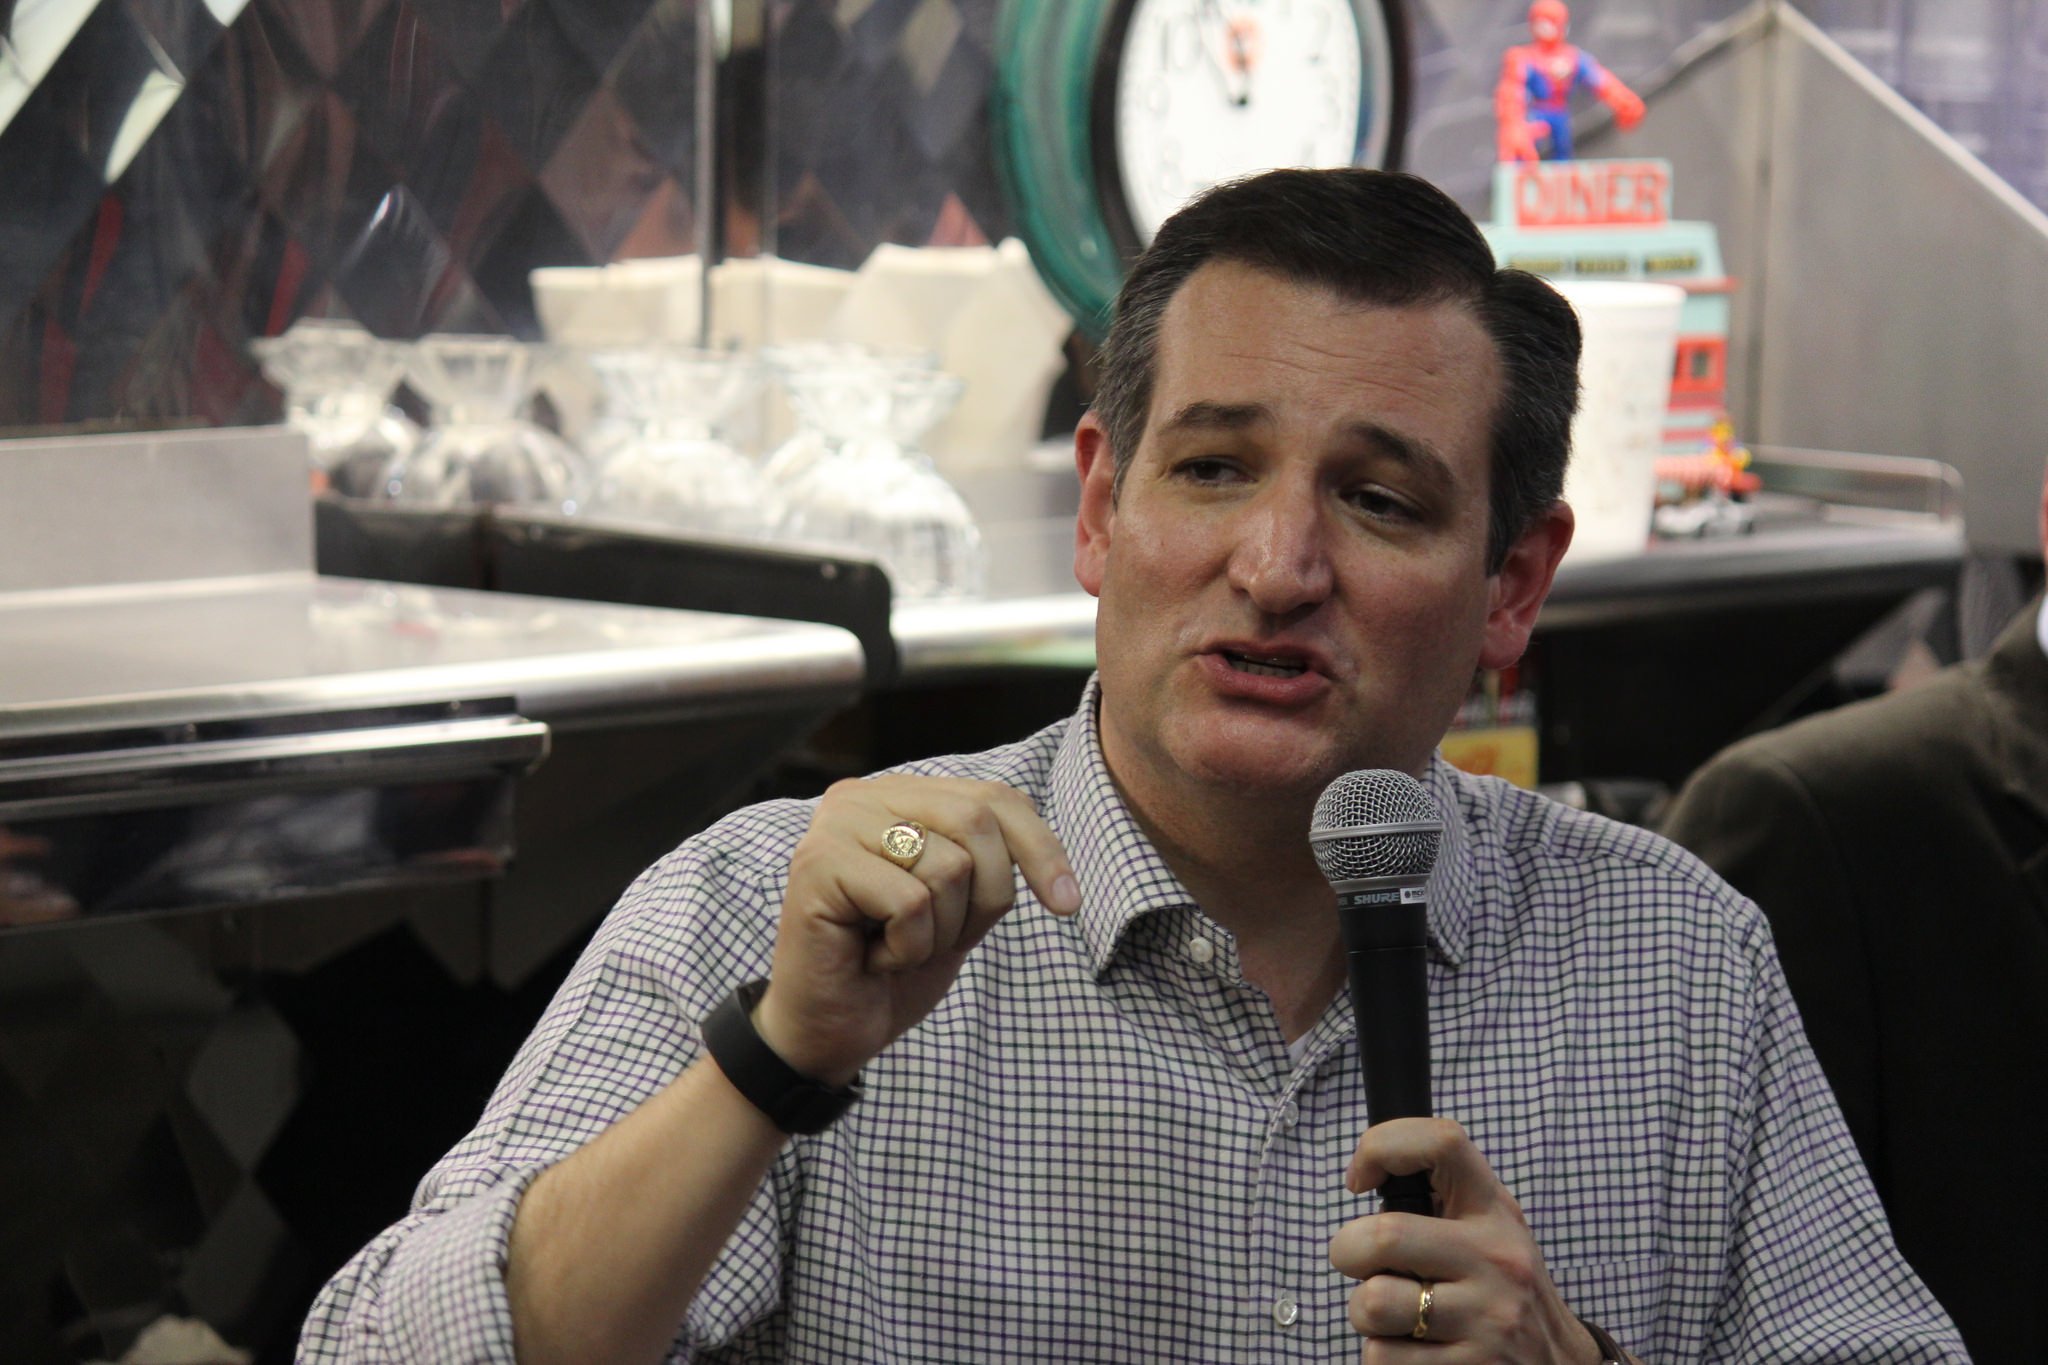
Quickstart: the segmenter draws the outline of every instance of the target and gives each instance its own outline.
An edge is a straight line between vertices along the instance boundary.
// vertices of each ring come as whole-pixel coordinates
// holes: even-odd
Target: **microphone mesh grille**
[[[1364,770],[1343,775],[1327,787],[1314,808],[1310,834],[1314,856],[1327,879],[1336,882],[1383,876],[1427,875],[1437,859],[1442,835],[1440,814],[1417,780],[1395,770]],[[1371,827],[1407,824],[1426,821],[1435,823],[1434,830],[1378,833]],[[1329,837],[1339,830],[1355,831],[1338,837]]]

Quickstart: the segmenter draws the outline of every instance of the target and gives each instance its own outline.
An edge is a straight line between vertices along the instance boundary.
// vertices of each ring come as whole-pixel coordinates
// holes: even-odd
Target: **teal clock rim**
[[[1014,225],[1047,287],[1092,342],[1102,341],[1127,267],[1130,230],[1115,231],[1104,213],[1095,155],[1099,126],[1097,100],[1106,40],[1136,0],[1003,0],[996,31],[997,76],[991,101],[991,135],[999,181]],[[1403,0],[1353,0],[1357,4],[1377,6],[1387,40],[1390,94],[1386,143],[1379,165],[1398,170],[1405,144],[1413,82],[1410,29]]]
[[[1093,159],[1090,143],[1090,83],[1102,34],[1117,0],[1004,0],[997,26],[998,71],[991,106],[991,131],[999,179],[1013,222],[1045,284],[1088,338],[1099,343],[1107,331],[1111,307],[1125,270],[1094,194]]]

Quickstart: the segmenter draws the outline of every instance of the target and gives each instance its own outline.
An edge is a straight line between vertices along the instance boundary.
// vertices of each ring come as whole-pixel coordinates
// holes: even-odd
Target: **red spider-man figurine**
[[[1570,14],[1562,0],[1534,0],[1528,15],[1533,42],[1507,49],[1495,96],[1498,158],[1503,161],[1564,160],[1573,156],[1568,101],[1573,91],[1583,85],[1610,106],[1621,129],[1634,128],[1644,113],[1644,101],[1587,53],[1566,41]]]

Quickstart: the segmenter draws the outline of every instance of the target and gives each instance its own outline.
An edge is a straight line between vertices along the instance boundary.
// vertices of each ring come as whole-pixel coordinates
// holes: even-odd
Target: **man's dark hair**
[[[1579,326],[1571,307],[1541,279],[1522,271],[1496,268],[1491,249],[1469,217],[1447,196],[1422,178],[1402,173],[1357,169],[1273,171],[1217,185],[1166,220],[1120,290],[1112,326],[1101,353],[1098,388],[1093,406],[1111,444],[1118,489],[1144,432],[1154,382],[1159,329],[1170,301],[1192,273],[1213,260],[1237,262],[1362,303],[1396,308],[1454,302],[1469,306],[1493,341],[1501,363],[1504,385],[1490,422],[1488,572],[1497,571],[1511,546],[1539,513],[1560,497],[1578,396]]]

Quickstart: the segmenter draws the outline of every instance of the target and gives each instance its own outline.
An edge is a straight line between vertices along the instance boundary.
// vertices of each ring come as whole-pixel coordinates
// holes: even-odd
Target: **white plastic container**
[[[1650,535],[1655,492],[1655,463],[1661,448],[1684,291],[1676,285],[1638,281],[1551,281],[1579,314],[1584,339],[1581,366],[1582,393],[1563,496],[1575,511],[1577,526],[1567,559],[1581,561],[1639,553]]]

